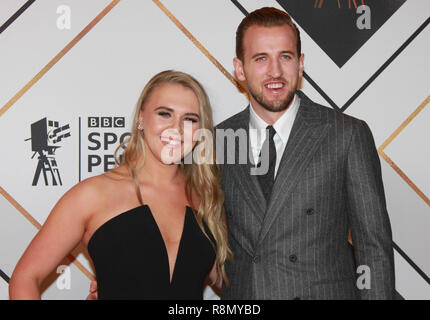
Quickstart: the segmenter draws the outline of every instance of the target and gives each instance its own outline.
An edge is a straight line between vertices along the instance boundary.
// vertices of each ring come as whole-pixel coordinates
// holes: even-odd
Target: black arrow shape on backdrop
[[[14,14],[1,26],[0,27],[0,34],[5,30],[21,15],[29,6],[35,2],[35,0],[29,0]]]
[[[404,51],[409,44],[427,27],[430,22],[430,16],[421,25],[399,48],[374,74],[370,77],[342,107],[339,107],[309,75],[304,71],[303,76],[314,88],[327,102],[331,107],[340,111],[344,112],[361,94],[400,54],[400,53]],[[245,16],[249,14],[245,8],[236,0],[230,0]]]
[[[408,0],[358,0],[351,4],[351,0],[326,1],[320,0],[317,8],[318,0],[314,3],[310,0],[305,1],[301,0],[276,0],[281,7],[293,17],[293,18],[312,39],[331,59],[341,69],[347,62],[391,17]],[[364,12],[357,12],[358,8],[363,5],[371,21],[370,29],[359,29],[357,26],[357,21]]]

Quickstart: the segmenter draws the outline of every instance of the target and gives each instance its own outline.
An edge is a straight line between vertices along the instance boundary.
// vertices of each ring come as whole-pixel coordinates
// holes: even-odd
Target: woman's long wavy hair
[[[181,163],[179,166],[186,179],[186,194],[188,202],[192,205],[192,196],[194,191],[200,201],[198,211],[193,210],[200,228],[213,245],[216,252],[216,262],[217,274],[222,277],[225,284],[229,287],[229,282],[226,276],[224,265],[227,259],[232,258],[232,253],[228,246],[226,225],[223,215],[224,194],[220,185],[220,170],[216,162],[215,152],[208,152],[212,160],[199,164],[194,163],[188,164]],[[115,151],[115,160],[118,165],[124,165],[128,170],[130,176],[133,180],[139,202],[143,205],[139,182],[136,173],[144,164],[145,154],[145,145],[143,136],[138,127],[139,114],[145,108],[145,103],[154,89],[164,84],[178,84],[193,91],[198,98],[200,109],[200,117],[201,129],[209,130],[213,137],[214,132],[213,128],[212,111],[207,94],[199,82],[188,74],[170,70],[156,74],[144,87],[137,104],[130,137],[122,142]],[[205,231],[202,221],[206,223],[216,243],[212,242]],[[119,155],[121,150],[125,151]]]

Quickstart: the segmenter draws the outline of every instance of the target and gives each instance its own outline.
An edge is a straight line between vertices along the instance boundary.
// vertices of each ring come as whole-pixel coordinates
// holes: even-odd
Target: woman
[[[201,128],[213,132],[212,114],[208,98],[202,86],[192,77],[181,72],[165,71],[153,77],[144,88],[137,105],[131,137],[115,151],[118,167],[106,173],[83,181],[67,192],[55,206],[42,228],[33,240],[18,263],[10,281],[10,299],[40,299],[39,286],[45,278],[76,245],[81,241],[87,246],[95,267],[99,299],[202,299],[204,281],[208,274],[211,282],[220,286],[223,280],[228,284],[224,269],[224,263],[231,255],[227,242],[227,234],[222,208],[223,194],[220,188],[218,167],[214,163],[214,153],[205,153],[213,157],[212,162],[197,164],[193,161],[182,161],[186,155],[191,155]],[[118,151],[123,149],[123,153],[118,156]]]

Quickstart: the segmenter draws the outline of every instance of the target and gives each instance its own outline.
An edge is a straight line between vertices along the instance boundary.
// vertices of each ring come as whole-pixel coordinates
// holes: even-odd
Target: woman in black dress
[[[231,255],[227,242],[227,233],[222,209],[223,195],[220,185],[218,168],[215,164],[215,153],[211,152],[213,128],[211,108],[205,91],[195,79],[183,72],[165,71],[153,77],[145,87],[138,102],[130,138],[120,146],[115,154],[118,164],[117,168],[98,176],[84,180],[66,193],[55,206],[42,228],[31,243],[17,265],[10,281],[10,299],[40,299],[39,286],[48,275],[81,240],[87,246],[95,267],[99,299],[202,299],[205,279],[209,276],[211,282],[220,286],[223,280],[228,284],[224,269],[224,263]]]

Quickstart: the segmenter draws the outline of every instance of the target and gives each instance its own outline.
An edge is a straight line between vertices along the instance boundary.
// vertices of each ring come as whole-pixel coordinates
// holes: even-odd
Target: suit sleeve
[[[395,293],[394,262],[391,227],[387,211],[379,158],[371,131],[363,120],[354,124],[351,140],[348,151],[346,183],[348,206],[348,217],[350,225],[356,263],[357,268],[364,265],[363,270],[370,270],[370,287],[360,289],[361,299],[394,299]],[[365,279],[362,274],[357,274],[361,279]]]

